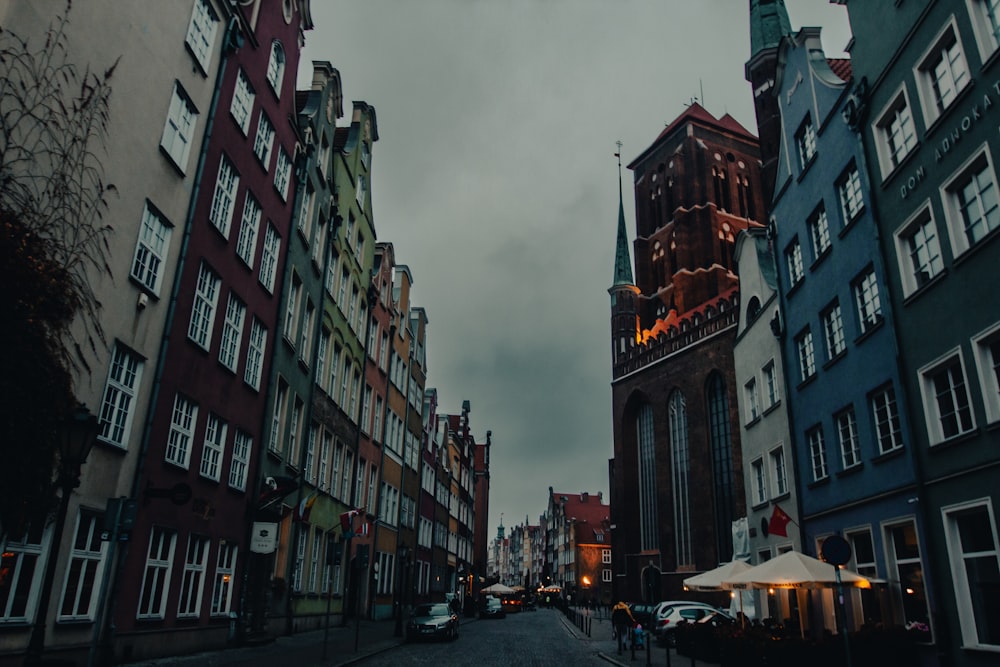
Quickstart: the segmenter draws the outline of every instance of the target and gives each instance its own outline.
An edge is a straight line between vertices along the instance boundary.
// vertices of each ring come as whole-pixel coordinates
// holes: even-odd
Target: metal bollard
[[[631,657],[631,661],[635,661],[635,629],[631,627],[629,631],[630,635]]]
[[[647,667],[651,667],[651,659],[652,647],[650,643],[650,633],[648,630],[644,630],[644,644],[646,655],[646,663]]]

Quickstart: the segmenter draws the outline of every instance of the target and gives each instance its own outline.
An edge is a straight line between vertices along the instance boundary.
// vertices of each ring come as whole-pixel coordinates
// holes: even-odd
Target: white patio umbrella
[[[837,585],[837,569],[832,565],[798,552],[790,551],[733,576],[722,582],[723,587],[739,590],[758,589],[813,589],[833,587]],[[870,588],[871,584],[867,578],[843,568],[840,572],[840,581],[845,586],[859,588]],[[799,604],[799,621],[800,633],[804,638],[804,605]]]
[[[735,574],[722,581],[722,588],[743,590],[750,589],[767,589],[771,588],[790,589],[804,588],[809,589],[833,587],[837,584],[837,574],[834,566],[799,552],[789,551],[741,573]],[[868,579],[852,571],[840,569],[840,580],[843,585],[856,588],[870,588],[871,584]]]
[[[500,583],[496,583],[492,585],[487,587],[486,587],[481,590],[482,593],[493,594],[509,594],[514,592],[514,589]]]
[[[723,565],[683,580],[684,586],[691,590],[705,591],[724,590],[728,588],[722,584],[734,576],[742,573],[754,567],[742,560],[734,560]]]

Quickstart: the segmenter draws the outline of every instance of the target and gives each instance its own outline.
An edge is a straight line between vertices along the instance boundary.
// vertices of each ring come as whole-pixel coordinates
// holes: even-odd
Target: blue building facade
[[[850,61],[826,59],[817,28],[805,28],[781,41],[774,91],[781,109],[781,137],[771,223],[780,285],[782,322],[780,328],[800,504],[802,548],[807,554],[821,556],[823,540],[832,535],[842,536],[852,545],[851,569],[887,582],[853,598],[848,607],[852,630],[866,623],[897,625],[928,622],[928,584],[923,559],[923,532],[917,508],[917,482],[912,453],[912,442],[899,375],[893,320],[879,238],[868,186],[867,169],[859,135],[844,121],[841,111],[850,98]],[[821,605],[825,627],[835,629],[833,596],[827,591]]]

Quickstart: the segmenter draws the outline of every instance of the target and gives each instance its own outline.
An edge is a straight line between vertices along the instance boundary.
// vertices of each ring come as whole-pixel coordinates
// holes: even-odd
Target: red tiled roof
[[[728,112],[719,120],[698,103],[692,103],[661,132],[650,146],[643,150],[641,154],[627,166],[631,168],[654,146],[681,126],[690,121],[694,121],[713,126],[744,136],[756,142],[757,137],[750,132],[731,116]]]
[[[850,81],[852,74],[852,69],[851,60],[848,58],[828,58],[827,62],[832,71],[841,79],[844,81]]]

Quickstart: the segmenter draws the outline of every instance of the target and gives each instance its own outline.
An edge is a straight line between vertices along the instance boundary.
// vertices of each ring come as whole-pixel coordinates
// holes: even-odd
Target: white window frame
[[[751,462],[751,485],[752,501],[751,506],[756,507],[764,505],[769,499],[769,493],[767,480],[768,476],[763,457],[758,457]]]
[[[241,67],[238,73],[230,109],[230,113],[245,137],[248,136],[255,97],[255,93],[251,84],[244,70]]]
[[[235,574],[238,555],[238,544],[224,540],[220,540],[217,555],[212,598],[210,609],[210,615],[214,617],[227,616],[231,608]]]
[[[758,420],[761,416],[759,394],[756,377],[754,376],[749,379],[744,385],[744,393],[746,412],[745,418],[748,425]]]
[[[801,244],[796,236],[788,245],[785,250],[784,254],[786,262],[786,268],[788,272],[790,286],[793,287],[801,283],[804,278],[803,259],[802,257]]]
[[[852,291],[855,303],[859,327],[861,334],[867,333],[881,324],[884,316],[882,308],[879,282],[873,268],[869,268],[857,277],[852,284]]]
[[[246,194],[239,235],[237,241],[237,253],[241,260],[249,267],[253,268],[259,225],[262,214],[261,206],[248,190]]]
[[[811,330],[806,328],[795,338],[795,342],[800,372],[800,382],[804,382],[815,376],[816,372],[816,366],[813,336]]]
[[[941,252],[940,235],[933,209],[928,200],[917,209],[894,233],[898,269],[905,296],[909,296],[928,284],[937,276],[945,271]]]
[[[957,258],[981,243],[1000,227],[1000,210],[996,203],[1000,196],[994,163],[989,145],[985,143],[976,151],[940,186],[940,194],[944,210],[944,217],[954,257]],[[966,228],[966,222],[962,213],[959,197],[960,184],[967,183],[974,175],[985,174],[989,179],[988,186],[992,186],[992,197],[994,206],[989,210],[993,215],[993,227],[989,226],[990,216],[979,206],[983,213],[982,222],[987,230],[974,240],[970,240]],[[977,202],[982,204],[982,190],[977,198]]]
[[[216,32],[220,21],[207,0],[196,0],[193,9],[187,33],[185,38],[185,42],[203,72],[208,73],[211,62]]]
[[[225,315],[219,350],[219,360],[222,365],[235,373],[237,369],[246,315],[246,305],[234,292],[230,292]]]
[[[279,147],[277,160],[274,175],[274,185],[280,196],[283,201],[287,201],[291,179],[292,163],[291,159],[283,147]]]
[[[836,185],[838,200],[840,206],[843,227],[847,227],[862,215],[865,209],[865,204],[860,172],[856,163],[852,162],[837,180]]]
[[[772,360],[762,367],[762,372],[765,382],[764,382],[767,392],[767,404],[764,408],[765,411],[778,404],[781,400],[780,385],[780,381],[775,362]]]
[[[829,470],[827,462],[825,437],[821,425],[817,424],[806,431],[806,437],[809,448],[810,460],[810,467],[813,477],[813,481],[820,481],[829,477]]]
[[[244,382],[255,390],[259,391],[265,357],[267,338],[267,330],[257,317],[253,316],[247,350],[247,358],[244,377]]]
[[[224,238],[228,239],[231,226],[240,179],[239,173],[233,163],[223,154],[220,159],[219,168],[209,215],[209,222],[221,233]]]
[[[975,363],[982,393],[987,423],[993,424],[1000,421],[1000,354],[995,355],[990,347],[1000,344],[1000,321],[972,337],[973,353],[973,359]]]
[[[196,618],[200,616],[201,606],[207,570],[208,554],[210,550],[211,540],[207,537],[193,533],[188,536],[188,543],[185,553],[185,558],[178,598],[177,618]]]
[[[881,387],[870,394],[869,399],[873,421],[874,433],[878,448],[879,455],[887,454],[903,447],[903,441],[899,408],[893,385],[891,383]]]
[[[221,279],[208,265],[203,262],[200,267],[192,307],[192,311],[188,331],[188,336],[191,341],[206,350],[210,349]]]
[[[967,373],[962,350],[956,347],[946,352],[933,361],[918,369],[918,375],[928,440],[931,446],[937,445],[972,432],[976,429],[975,413],[972,406]],[[943,372],[949,372],[952,406],[956,411],[957,426],[958,430],[953,434],[946,436],[942,424],[942,416],[937,399],[934,381]],[[965,397],[964,410],[967,414],[968,428],[963,428],[961,397],[954,392],[960,387],[964,391]],[[961,384],[956,384],[950,370],[956,363],[961,374]]]
[[[980,641],[965,559],[971,556],[981,559],[992,557],[1000,566],[1000,541],[997,534],[996,519],[990,497],[983,497],[965,502],[942,507],[941,512],[945,535],[945,541],[949,556],[953,586],[963,647],[1000,652],[1000,643],[988,644]],[[990,536],[993,546],[992,551],[976,551],[968,554],[964,552],[961,537],[957,523],[957,515],[977,510],[985,510],[990,530]]]
[[[103,523],[103,514],[82,508],[78,515],[69,563],[66,568],[58,616],[58,621],[89,621],[93,618],[98,597],[97,593],[101,588],[104,571],[103,565],[108,543],[101,538]]]
[[[280,41],[274,40],[271,47],[266,73],[266,78],[275,95],[280,98],[286,62],[284,50]]]
[[[185,173],[199,113],[193,102],[179,82],[175,82],[164,125],[160,146],[169,158],[181,172]]]
[[[919,563],[923,576],[927,575],[927,565],[923,559],[919,527],[913,516],[908,516],[882,521],[881,526],[885,550],[885,557],[891,594],[894,599],[895,611],[904,624],[912,623],[916,619],[906,619],[903,596],[910,594],[903,590],[899,569],[900,565]],[[912,526],[916,540],[918,554],[916,558],[900,558],[895,548],[895,544],[892,535],[892,529],[906,525]],[[929,610],[925,604],[924,610],[925,616],[929,620]],[[930,627],[928,627],[927,639],[931,638]],[[927,592],[926,587],[924,587],[925,603]]]
[[[100,419],[101,429],[98,437],[104,442],[126,449],[131,430],[136,398],[141,382],[144,362],[137,354],[117,342],[111,353],[107,379],[103,396]]]
[[[198,405],[178,393],[175,397],[165,453],[165,460],[186,469],[188,467],[192,447],[194,432],[197,422]]]
[[[783,445],[784,444],[780,443],[769,451],[769,468],[773,485],[775,498],[779,498],[788,494],[789,492],[786,457]]]
[[[253,442],[253,438],[251,434],[237,427],[234,432],[233,452],[228,479],[229,488],[239,491],[245,491],[248,471]]]
[[[220,478],[225,447],[228,430],[228,424],[217,415],[210,412],[206,420],[205,433],[203,443],[202,457],[198,473],[203,477],[217,482]]]
[[[903,82],[875,118],[870,126],[878,157],[881,176],[883,180],[891,174],[918,145],[915,121],[905,84]]]
[[[851,469],[862,464],[859,435],[856,414],[852,406],[837,413],[834,418],[837,432],[843,470]]]
[[[158,296],[162,286],[173,227],[158,210],[147,201],[145,203],[130,274],[133,278],[154,295]]]
[[[260,162],[266,170],[270,170],[270,162],[275,136],[275,129],[273,124],[267,116],[263,109],[259,115],[256,135],[254,141],[254,152]]]
[[[819,259],[822,255],[830,249],[831,245],[829,222],[828,216],[825,207],[821,205],[810,214],[807,223],[814,256],[814,261]]]
[[[828,360],[832,360],[842,353],[846,350],[846,342],[844,333],[842,311],[838,300],[832,304],[821,313],[824,336],[824,341]]]
[[[809,166],[815,157],[817,152],[817,142],[816,127],[812,122],[811,117],[807,114],[798,128],[795,133],[795,142],[799,159],[799,165],[801,171]]]
[[[925,124],[930,126],[950,108],[960,96],[961,92],[973,82],[955,17],[953,14],[930,43],[929,47],[917,61],[913,69],[914,78],[916,82]],[[940,96],[935,92],[933,67],[937,62],[950,61],[947,69],[948,81],[947,92]],[[945,45],[953,40],[958,54],[947,54]]]
[[[1000,47],[1000,0],[966,0],[971,18],[971,23],[976,39],[981,62],[985,63]]]
[[[151,530],[144,569],[136,617],[138,619],[163,619],[166,605],[177,538],[177,534],[174,530],[154,525]]]
[[[280,254],[281,238],[276,229],[272,224],[268,223],[266,231],[261,261],[259,277],[259,282],[269,293],[273,292],[277,270],[277,265]]]

